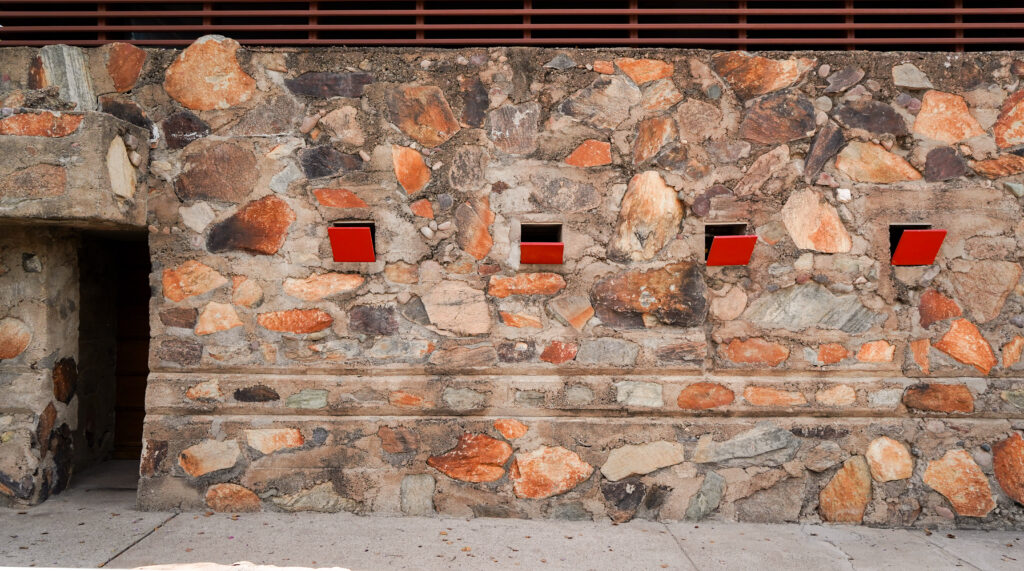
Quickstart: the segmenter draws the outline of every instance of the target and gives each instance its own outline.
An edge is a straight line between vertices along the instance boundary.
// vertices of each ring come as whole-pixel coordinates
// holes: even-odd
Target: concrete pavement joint
[[[924,540],[938,549],[942,552],[950,556],[959,562],[969,567],[970,569],[981,570],[981,568],[964,559],[958,555],[950,551],[939,543],[931,539],[929,535],[925,534]],[[936,531],[931,533],[937,533]]]
[[[674,534],[669,526],[663,522],[662,524],[661,524],[673,539],[680,551],[690,564],[693,569],[699,570],[699,568],[686,550],[678,537]]]
[[[162,521],[159,525],[155,526],[145,534],[138,538],[123,549],[115,554],[104,562],[98,565],[97,568],[102,568],[140,543],[176,517],[181,513],[172,513],[168,518]]]

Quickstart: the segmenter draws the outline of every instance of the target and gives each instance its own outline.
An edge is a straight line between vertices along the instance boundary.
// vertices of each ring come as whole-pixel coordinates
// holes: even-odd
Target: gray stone
[[[838,329],[851,334],[865,332],[883,316],[872,311],[862,305],[856,295],[843,295],[837,296],[819,284],[809,282],[784,288],[762,296],[750,304],[742,317],[761,327],[784,329],[798,331],[814,326],[825,329]]]
[[[601,473],[608,480],[617,481],[630,476],[647,474],[665,467],[674,465],[684,461],[684,448],[682,444],[663,440],[636,445],[625,445],[611,451],[606,461],[601,467]]]
[[[1009,190],[1018,198],[1024,197],[1024,183],[1018,183],[1006,181],[1002,184]]]
[[[903,391],[900,389],[883,389],[885,390],[874,391],[868,394],[868,401],[870,406],[875,407],[895,407],[901,402]]]
[[[75,111],[97,111],[97,99],[93,89],[91,78],[84,53],[81,48],[65,45],[48,45],[41,48],[38,55],[49,84],[58,87],[61,99],[77,104]]]
[[[33,253],[22,253],[22,268],[25,273],[39,273],[43,270],[41,259]]]
[[[357,502],[336,493],[331,482],[323,482],[310,488],[301,490],[295,493],[269,498],[272,503],[284,511],[291,512],[310,511],[328,513],[336,513],[342,511],[355,512],[359,506]]]
[[[532,197],[538,204],[552,212],[570,213],[590,210],[599,206],[601,197],[594,185],[565,178],[549,178],[538,176],[531,179],[534,185]]]
[[[579,385],[575,385],[567,388],[566,391],[566,403],[571,406],[578,406],[587,405],[593,402],[594,396],[593,391],[587,387]]]
[[[278,193],[283,193],[287,192],[289,185],[296,180],[303,178],[303,172],[293,163],[289,162],[287,166],[271,178],[269,185],[270,189]]]
[[[507,104],[489,113],[490,129],[489,137],[499,149],[509,154],[524,155],[531,153],[537,147],[538,125],[540,114],[540,105],[534,101],[517,106]]]
[[[641,90],[632,82],[620,75],[599,76],[588,86],[578,91],[565,100],[557,109],[562,113],[600,129],[615,128],[629,117],[630,108],[640,102],[642,97]]]
[[[542,391],[528,390],[520,390],[515,392],[515,402],[518,404],[534,407],[543,407],[546,401],[545,395]]]
[[[560,70],[570,69],[576,66],[576,62],[564,53],[560,53],[544,65],[545,68],[550,68]]]
[[[787,430],[780,428],[769,422],[761,422],[751,430],[741,433],[729,440],[722,442],[715,442],[709,434],[700,439],[694,452],[693,461],[699,463],[707,463],[720,462],[736,458],[750,458],[792,446],[798,442],[797,437]]]
[[[804,494],[804,479],[793,479],[781,482],[770,488],[759,491],[747,498],[736,502],[736,515],[738,520],[743,522],[764,523],[790,522],[799,520]]]
[[[817,134],[805,159],[804,181],[810,183],[827,162],[834,157],[845,142],[842,130],[834,123],[830,121]]]
[[[912,89],[932,89],[934,86],[923,72],[910,62],[892,67],[892,75],[894,83],[897,87],[902,87]]]
[[[1008,403],[1020,409],[1024,409],[1024,390],[1010,390],[1001,392],[1001,398]]]
[[[293,394],[287,397],[285,402],[286,406],[291,408],[312,409],[318,409],[327,407],[328,391],[324,389],[304,389],[298,393]]]
[[[548,513],[548,517],[558,520],[575,521],[593,521],[593,515],[584,507],[583,502],[575,501],[571,502],[557,504],[551,507]]]
[[[814,472],[822,472],[846,460],[849,456],[838,444],[833,441],[821,441],[813,447],[804,455],[803,462],[806,468]]]
[[[662,386],[659,383],[631,381],[622,381],[614,383],[616,394],[616,402],[626,406],[651,407],[659,407],[663,406]]]
[[[486,395],[471,389],[465,388],[453,388],[449,387],[444,390],[442,394],[442,401],[449,407],[456,410],[469,410],[482,408],[486,402]]]
[[[839,93],[844,91],[855,85],[864,77],[865,73],[863,69],[859,68],[845,68],[829,76],[827,80],[829,84],[825,89],[823,93]]]
[[[484,148],[477,146],[465,146],[458,149],[455,154],[450,167],[448,175],[449,181],[452,187],[458,190],[469,191],[479,190],[486,183],[485,172],[488,161],[488,154]],[[451,197],[443,194],[449,199],[444,201],[440,195],[438,198],[440,210],[446,210],[451,207]]]
[[[710,470],[706,475],[698,492],[691,498],[685,513],[685,519],[693,521],[699,521],[703,519],[718,508],[725,490],[726,479],[714,472]]]
[[[429,341],[421,339],[403,339],[399,337],[381,337],[365,354],[370,358],[383,361],[393,361],[417,363],[425,361],[429,358],[432,349]]]
[[[357,98],[363,96],[364,86],[374,82],[372,74],[359,72],[349,73],[317,72],[310,72],[293,79],[286,79],[285,84],[289,91],[297,95],[320,98],[341,97]]]
[[[426,474],[415,474],[405,476],[402,480],[400,493],[401,509],[403,514],[411,516],[426,516],[434,514],[433,498],[435,483],[433,476]]]
[[[585,364],[602,364],[608,366],[630,366],[635,363],[639,350],[639,346],[629,341],[611,338],[600,338],[598,339],[586,339],[581,342],[580,348],[577,354],[576,361]]]

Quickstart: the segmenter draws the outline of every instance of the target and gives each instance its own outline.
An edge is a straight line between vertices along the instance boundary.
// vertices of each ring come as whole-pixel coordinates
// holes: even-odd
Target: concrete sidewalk
[[[664,569],[1024,569],[1024,531],[1010,532],[885,530],[850,526],[724,524],[707,522],[666,524],[644,521],[615,525],[608,523],[518,520],[360,517],[349,514],[260,514],[216,515],[139,512],[134,510],[134,470],[110,464],[83,475],[72,489],[30,510],[0,510],[0,567],[99,567],[126,568],[173,564],[249,562],[286,567],[342,567],[354,569],[452,569],[456,568],[523,569]]]

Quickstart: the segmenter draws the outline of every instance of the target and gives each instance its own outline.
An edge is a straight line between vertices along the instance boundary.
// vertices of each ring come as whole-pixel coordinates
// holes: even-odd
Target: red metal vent
[[[706,261],[706,266],[723,266],[744,265],[748,264],[757,240],[757,235],[740,235],[738,236],[714,236]]]
[[[945,229],[908,229],[903,231],[899,238],[891,259],[891,264],[896,266],[917,265],[932,265],[947,233]]]
[[[373,238],[374,229],[372,223],[339,223],[332,227],[328,228],[328,234],[333,256],[333,262],[375,262],[375,250]]]
[[[1006,0],[641,0],[489,0],[403,1],[381,0],[292,1],[282,0],[109,0],[102,2],[75,0],[40,0],[16,2],[0,0],[0,45],[39,45],[59,43],[87,46],[119,41],[158,46],[182,46],[205,34],[218,33],[248,44],[277,45],[350,45],[437,46],[495,45],[636,46],[681,46],[726,49],[766,49],[770,48],[960,50],[1015,49],[1024,43],[1024,5]]]

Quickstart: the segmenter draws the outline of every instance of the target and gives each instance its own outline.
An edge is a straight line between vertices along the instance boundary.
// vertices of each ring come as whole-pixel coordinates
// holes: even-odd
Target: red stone
[[[302,334],[313,333],[330,327],[333,323],[333,318],[323,310],[317,309],[293,309],[259,314],[256,319],[260,325],[269,330]]]
[[[394,391],[389,394],[389,403],[395,406],[406,407],[432,407],[434,403],[423,398],[423,397],[402,391]]]
[[[509,471],[514,493],[519,498],[542,499],[567,492],[590,477],[593,472],[593,467],[580,459],[576,453],[561,447],[549,447],[545,446],[530,452],[519,452]]]
[[[128,43],[116,42],[108,45],[107,56],[107,71],[113,82],[115,89],[121,93],[129,91],[133,88],[140,74],[146,58],[146,52],[142,49]]]
[[[40,198],[58,196],[65,194],[67,190],[67,170],[63,167],[47,164],[37,164],[13,172],[0,179],[0,198]]]
[[[433,208],[431,202],[427,199],[420,199],[410,204],[410,209],[415,215],[423,218],[432,219],[434,218]]]
[[[699,326],[707,315],[707,290],[698,265],[692,262],[678,262],[661,268],[644,271],[634,270],[604,278],[594,286],[592,297],[594,305],[599,310],[606,310],[627,318],[650,315],[667,324],[685,327]]]
[[[222,252],[230,250],[243,250],[258,254],[272,255],[276,253],[284,243],[288,228],[296,219],[295,214],[286,202],[274,195],[271,195],[245,205],[229,218],[215,225],[211,230],[207,239],[207,248],[212,252]]]
[[[910,345],[913,359],[925,375],[930,374],[930,364],[928,356],[928,352],[930,348],[930,339],[920,339],[911,342]]]
[[[323,206],[337,208],[367,208],[368,204],[349,190],[340,188],[321,188],[312,190],[318,202]]]
[[[195,260],[188,260],[177,267],[163,270],[162,277],[163,295],[168,299],[175,302],[180,302],[189,297],[200,295],[227,284],[228,280],[210,267]]]
[[[974,397],[965,385],[933,384],[925,383],[909,387],[904,394],[902,401],[907,407],[919,410],[950,413],[955,412],[969,413],[974,411]]]
[[[254,492],[240,485],[228,483],[210,485],[205,495],[205,503],[216,512],[233,513],[250,512],[258,512],[261,508],[261,500]]]
[[[241,68],[237,60],[236,53],[240,46],[235,40],[216,36],[203,36],[183,51],[167,69],[165,74],[164,89],[174,99],[189,109],[200,110],[226,109],[249,100],[255,91],[257,82]]]
[[[421,154],[415,149],[397,145],[392,145],[392,161],[396,177],[398,181],[408,194],[412,194],[424,188],[430,180],[430,170],[426,165]]]
[[[13,359],[22,353],[28,346],[32,337],[31,330],[21,321],[14,318],[4,318],[0,320],[0,360],[9,359]]]
[[[972,365],[979,371],[986,375],[998,362],[989,343],[981,334],[977,326],[965,319],[958,319],[952,323],[950,330],[935,344],[935,348],[946,353],[961,363]]]
[[[878,340],[863,344],[857,354],[857,359],[862,362],[879,363],[891,362],[893,360],[895,348],[891,344],[884,340]]]
[[[824,344],[819,347],[817,358],[822,364],[827,365],[838,363],[850,355],[849,351],[842,345],[837,343],[830,343],[828,344]]]
[[[519,438],[526,434],[528,430],[528,426],[514,419],[499,419],[494,422],[494,427],[507,439],[514,439]]]
[[[458,207],[455,213],[454,220],[458,230],[457,239],[460,247],[477,260],[481,260],[485,258],[493,245],[493,240],[489,232],[489,226],[494,222],[494,214],[490,209],[488,196],[469,200]]]
[[[750,386],[745,389],[743,395],[744,399],[752,405],[757,406],[798,406],[806,404],[806,399],[803,394],[797,391],[789,391],[767,387]]]
[[[377,432],[378,437],[381,439],[381,446],[384,451],[389,453],[396,454],[411,452],[417,450],[419,445],[418,438],[415,432],[407,428],[401,427],[397,428],[393,428],[386,426],[380,426]]]
[[[919,306],[920,326],[927,329],[932,323],[954,317],[959,317],[962,313],[961,308],[951,299],[943,295],[934,289],[929,289],[921,294]]]
[[[1024,440],[1019,433],[1014,432],[1010,437],[993,445],[993,463],[994,471],[997,481],[1004,492],[1018,503],[1024,504]]]
[[[503,298],[513,295],[552,295],[563,289],[567,285],[562,276],[554,273],[523,273],[511,277],[493,276],[489,280],[488,294],[498,298]]]
[[[229,304],[214,302],[209,302],[199,316],[194,332],[198,335],[206,335],[231,329],[237,327],[243,326],[242,322],[239,318],[233,306]]]
[[[1024,157],[1013,154],[1004,154],[992,159],[977,161],[972,161],[968,164],[974,171],[983,176],[990,179],[1000,178],[1017,174],[1024,172]]]
[[[456,447],[441,455],[428,457],[427,464],[454,479],[470,482],[489,482],[498,480],[505,475],[504,465],[512,453],[512,447],[506,442],[481,434],[471,434],[467,433],[460,436]]]
[[[933,90],[929,90],[923,95],[921,108],[916,117],[913,127],[914,134],[951,144],[973,137],[985,134],[984,130],[975,118],[970,114],[967,104],[963,98],[957,95]]]
[[[561,364],[573,360],[578,352],[578,344],[570,342],[554,341],[547,345],[539,357],[543,361],[555,364]]]
[[[74,359],[70,357],[66,357],[61,359],[55,364],[52,372],[53,390],[54,397],[61,402],[67,404],[75,394],[78,380],[78,372],[77,365]]]
[[[726,346],[722,350],[723,355],[734,363],[776,366],[785,361],[789,355],[789,349],[783,345],[758,338],[752,338],[744,340],[734,339]]]
[[[1011,367],[1020,361],[1021,356],[1024,351],[1024,337],[1018,335],[1016,336],[1002,347],[1003,367],[1007,368]]]
[[[567,165],[579,167],[587,167],[607,165],[611,163],[611,147],[610,143],[593,139],[588,139],[579,145],[564,161]]]
[[[741,99],[746,99],[790,86],[797,82],[815,63],[815,59],[805,58],[792,58],[785,60],[775,60],[738,51],[716,53],[712,58],[712,65],[716,73],[726,80]]]
[[[633,165],[639,165],[655,156],[665,145],[678,138],[678,130],[674,120],[667,117],[655,117],[641,121],[638,125],[637,135],[633,145]]]
[[[985,517],[996,505],[992,497],[988,479],[966,449],[949,450],[941,459],[929,462],[923,476],[924,483],[944,496],[949,500],[958,515],[973,517]]]
[[[186,148],[181,174],[175,184],[175,190],[178,196],[185,201],[198,199],[237,202],[244,200],[252,191],[256,184],[258,175],[257,160],[252,151],[241,146],[221,141],[200,140]]]
[[[10,135],[33,136],[57,138],[67,136],[75,132],[79,127],[84,119],[84,115],[59,114],[48,111],[15,114],[0,120],[0,135]]]
[[[993,128],[996,144],[1001,148],[1010,148],[1024,143],[1024,90],[1019,90],[1006,99],[1002,106],[1000,114]]]
[[[819,495],[819,507],[822,517],[825,521],[837,523],[861,523],[867,506],[871,499],[871,478],[868,466],[862,456],[854,456],[845,462],[843,466],[833,477]]]
[[[675,67],[671,64],[660,60],[650,59],[618,58],[613,62],[620,69],[638,85],[659,79],[670,77],[673,73]]]
[[[529,315],[500,311],[499,314],[504,324],[511,327],[522,328],[543,328],[542,322],[538,319]]]
[[[398,126],[404,133],[424,146],[435,147],[447,141],[460,129],[459,125],[448,103],[440,89],[435,86],[403,86],[390,91],[388,95],[388,106],[391,122]]]
[[[603,60],[595,60],[593,64],[593,68],[595,72],[602,74],[609,75],[615,73],[615,69],[613,63],[609,61]]]
[[[685,387],[680,393],[677,399],[678,406],[683,409],[696,410],[704,410],[729,405],[734,401],[735,396],[733,391],[717,383],[705,382],[698,382]]]

